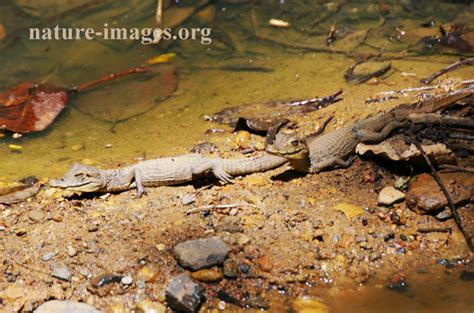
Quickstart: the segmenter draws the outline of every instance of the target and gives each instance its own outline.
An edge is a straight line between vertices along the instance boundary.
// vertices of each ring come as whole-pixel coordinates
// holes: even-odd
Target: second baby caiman
[[[265,153],[260,156],[245,158],[229,159],[208,157],[198,154],[189,154],[143,161],[123,168],[113,169],[99,169],[95,167],[78,164],[73,164],[67,173],[60,179],[52,179],[49,183],[51,187],[57,187],[80,192],[116,192],[136,188],[138,198],[144,194],[144,187],[154,187],[168,185],[177,185],[190,182],[196,178],[209,172],[222,181],[228,183],[232,183],[232,177],[270,170],[284,164],[287,159]]]
[[[317,173],[323,170],[331,168],[337,165],[341,167],[348,167],[354,159],[353,154],[358,143],[363,142],[378,142],[386,138],[394,129],[407,123],[411,114],[418,113],[431,113],[442,109],[455,102],[473,94],[474,88],[472,85],[463,89],[455,90],[439,96],[435,96],[415,103],[403,104],[385,113],[379,113],[348,126],[317,136],[309,136],[301,139],[297,134],[278,133],[270,144],[266,146],[266,151],[271,154],[287,158],[294,169],[304,173]]]

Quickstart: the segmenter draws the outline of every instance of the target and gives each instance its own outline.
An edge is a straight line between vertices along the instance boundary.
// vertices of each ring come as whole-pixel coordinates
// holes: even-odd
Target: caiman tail
[[[406,119],[410,114],[417,113],[430,113],[435,112],[441,110],[458,101],[464,98],[474,94],[474,86],[469,86],[469,87],[448,92],[448,93],[433,97],[426,100],[423,100],[413,104],[405,104],[398,107],[392,110],[392,114],[395,116],[396,120],[401,121]]]
[[[232,176],[237,176],[249,174],[256,172],[261,172],[269,170],[278,167],[287,162],[287,159],[279,156],[271,155],[265,152],[263,155],[250,158],[230,159],[221,159],[220,161],[226,173]]]

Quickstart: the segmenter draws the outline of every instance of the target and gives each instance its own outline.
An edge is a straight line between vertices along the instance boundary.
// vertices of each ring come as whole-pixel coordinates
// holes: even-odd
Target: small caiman
[[[210,172],[219,179],[227,183],[232,183],[232,177],[270,170],[284,164],[287,159],[265,153],[264,155],[248,158],[232,159],[214,158],[203,156],[199,154],[191,154],[147,160],[124,168],[103,170],[98,168],[79,164],[74,164],[62,178],[50,180],[49,185],[73,191],[88,192],[116,192],[136,188],[138,198],[144,194],[144,187],[152,187],[168,185],[177,185],[190,182],[197,177]]]
[[[436,96],[415,103],[403,104],[385,113],[379,113],[348,126],[317,136],[309,136],[305,138],[300,138],[295,134],[277,133],[272,143],[267,144],[266,151],[271,154],[287,158],[295,170],[305,173],[316,173],[335,166],[346,167],[350,166],[354,158],[353,154],[358,143],[363,142],[376,142],[384,140],[393,130],[408,123],[411,113],[430,113],[440,110],[457,101],[473,94],[474,87],[470,87],[453,91],[440,96]]]

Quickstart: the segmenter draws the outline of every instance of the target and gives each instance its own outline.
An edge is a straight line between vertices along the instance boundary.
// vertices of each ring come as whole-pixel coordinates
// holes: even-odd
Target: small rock
[[[250,269],[250,266],[248,264],[244,263],[240,264],[239,268],[241,272],[245,274],[249,273]]]
[[[137,308],[138,308],[145,313],[166,313],[166,306],[158,302],[153,302],[150,300],[145,299],[137,303]]]
[[[295,313],[328,313],[329,309],[327,305],[322,302],[318,299],[307,296],[300,296],[293,301],[292,306],[294,310]]]
[[[409,187],[406,196],[406,201],[409,208],[420,214],[436,214],[447,205],[447,200],[436,182],[432,176],[428,174],[421,174],[414,177],[413,182]],[[469,201],[474,193],[474,174],[470,173],[439,173],[441,179],[445,185],[454,201],[457,204],[462,202]]]
[[[74,145],[70,148],[74,151],[78,151],[84,148],[84,146],[80,144],[75,144],[77,145]]]
[[[77,249],[70,245],[69,244],[66,248],[67,254],[71,257],[72,257],[76,256],[78,252]]]
[[[181,266],[191,269],[195,271],[204,268],[222,264],[230,250],[220,237],[212,237],[210,238],[192,240],[180,243],[173,249]]]
[[[185,194],[181,199],[182,204],[185,205],[189,205],[195,202],[196,200],[196,198],[194,194]]]
[[[194,282],[188,274],[184,273],[177,276],[173,278],[169,284],[166,289],[166,299],[169,306],[174,310],[182,312],[187,312],[191,313],[197,311],[204,297],[204,291],[202,287],[198,284]]]
[[[239,148],[244,149],[248,148],[250,146],[251,136],[249,132],[245,131],[239,131],[234,135],[233,140],[234,142]]]
[[[35,222],[39,222],[43,220],[45,218],[45,214],[41,211],[39,210],[33,210],[28,213],[28,218],[33,221]]]
[[[16,236],[20,237],[26,235],[27,231],[25,230],[27,229],[21,228],[17,230],[16,229],[15,235],[16,233]]]
[[[147,266],[145,266],[141,268],[137,274],[137,279],[140,280],[147,282],[153,282],[157,279],[159,272],[154,270],[151,268]]]
[[[94,232],[98,231],[99,227],[97,224],[90,224],[92,225],[88,225],[87,230],[88,228],[88,232]]]
[[[192,278],[199,281],[206,282],[217,282],[223,279],[223,274],[221,271],[210,269],[203,269],[192,273]]]
[[[137,280],[136,283],[137,288],[140,289],[145,289],[146,287],[146,283],[142,280]]]
[[[46,253],[42,256],[42,260],[45,262],[46,262],[52,259],[53,257],[54,259],[55,253],[49,252],[47,253]]]
[[[54,269],[53,274],[52,276],[62,280],[69,281],[71,280],[72,275],[69,269],[65,266],[61,267],[59,267]]]
[[[133,278],[129,275],[125,276],[121,278],[121,283],[125,285],[128,285],[132,284],[133,280]]]
[[[58,300],[53,300],[46,302],[39,306],[33,313],[100,313],[100,311],[91,306],[87,304],[73,301],[66,300],[62,301]]]
[[[228,278],[237,278],[239,273],[239,267],[238,263],[234,260],[229,258],[224,261],[223,268],[224,272],[224,276]]]
[[[391,186],[387,186],[383,188],[379,194],[378,199],[378,204],[381,205],[386,206],[390,206],[395,203],[402,201],[405,199],[405,194]]]
[[[238,241],[237,241],[239,245],[245,245],[250,242],[250,238],[247,236],[243,234],[240,237],[239,235]]]
[[[90,281],[91,286],[97,289],[111,283],[116,283],[121,282],[122,278],[123,277],[118,275],[107,273],[103,274],[93,277]]]
[[[266,255],[257,259],[257,263],[261,271],[262,270],[264,272],[271,272],[271,271],[273,268],[273,261],[271,257],[267,255]]]

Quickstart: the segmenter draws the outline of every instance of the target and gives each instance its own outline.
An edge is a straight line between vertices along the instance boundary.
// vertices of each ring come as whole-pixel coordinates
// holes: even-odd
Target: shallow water
[[[312,119],[333,112],[340,124],[377,110],[390,107],[390,103],[365,105],[364,100],[378,91],[397,89],[418,85],[419,79],[458,59],[452,55],[420,57],[416,60],[393,60],[392,65],[396,70],[390,78],[391,85],[347,85],[342,74],[354,62],[350,58],[336,54],[304,52],[250,39],[239,31],[239,23],[246,23],[246,6],[218,4],[215,26],[227,29],[237,45],[233,52],[218,42],[205,47],[195,42],[182,42],[166,49],[127,42],[76,41],[72,42],[58,41],[34,42],[26,40],[21,32],[17,41],[0,46],[0,91],[27,80],[62,86],[70,86],[138,65],[155,56],[167,52],[176,52],[175,63],[178,75],[177,90],[167,99],[153,105],[155,99],[143,99],[141,91],[128,93],[127,86],[139,78],[132,77],[73,97],[59,118],[45,131],[33,134],[24,134],[21,139],[13,139],[11,133],[5,132],[0,141],[0,182],[10,182],[26,176],[49,177],[59,176],[74,162],[86,162],[102,167],[111,167],[134,162],[139,158],[150,158],[187,153],[198,141],[213,140],[212,135],[205,135],[206,130],[213,127],[230,128],[206,122],[203,117],[227,107],[243,104],[288,99],[300,99],[328,95],[342,88],[344,100],[326,109],[298,118],[301,123],[310,124]],[[473,312],[472,282],[461,282],[456,278],[448,277],[435,284],[424,282],[414,287],[412,294],[400,294],[377,287],[365,287],[345,294],[343,299],[326,298],[332,312],[359,312]],[[62,20],[66,25],[80,24],[100,27],[104,18],[124,14],[124,1],[117,1],[105,9],[78,16],[72,15]],[[0,20],[9,31],[38,21],[11,4],[0,4]],[[79,112],[86,108],[90,112],[95,107],[110,108],[104,111],[109,120],[118,119],[135,112],[134,102],[152,108],[145,113],[116,124],[99,120],[95,117]],[[274,70],[270,73],[258,72],[239,72],[212,70],[197,70],[192,68],[232,64],[256,63]],[[429,16],[434,20],[447,21],[453,16],[465,21],[472,17],[472,5],[458,4],[442,4],[447,16]],[[345,21],[348,26],[359,27],[366,25],[377,26],[379,22],[376,4],[353,4],[353,8],[369,7],[366,20],[358,20],[347,13]],[[130,14],[129,18],[118,18],[125,26],[146,24],[150,17],[143,18]],[[472,68],[463,68],[447,76],[463,79],[473,78]],[[400,24],[412,26],[429,18],[421,15],[417,20],[402,18]],[[271,14],[282,13],[275,4],[272,10],[259,12],[263,21]],[[22,152],[10,152],[8,144],[22,145]],[[417,76],[401,76],[400,72],[413,73]],[[326,22],[319,32],[327,33]],[[373,41],[383,44],[385,39]]]

